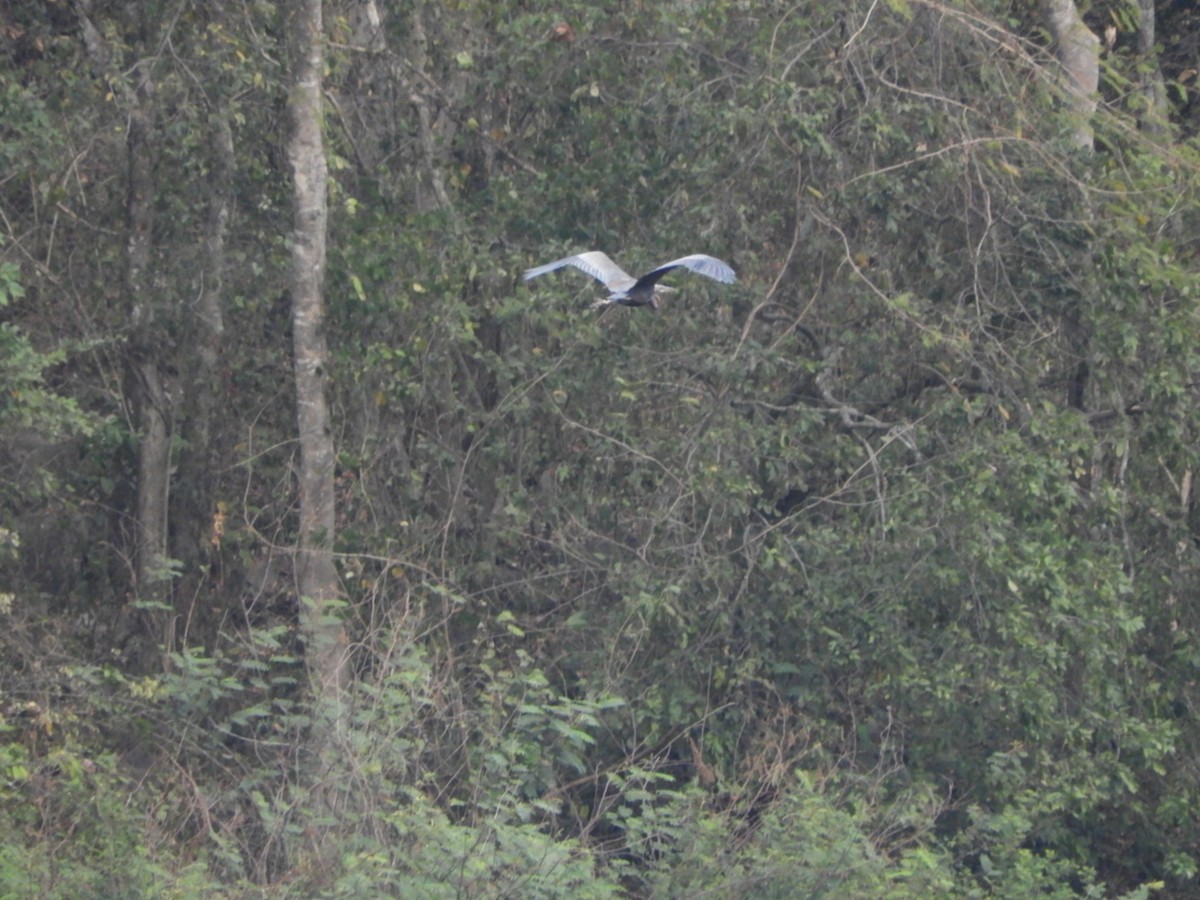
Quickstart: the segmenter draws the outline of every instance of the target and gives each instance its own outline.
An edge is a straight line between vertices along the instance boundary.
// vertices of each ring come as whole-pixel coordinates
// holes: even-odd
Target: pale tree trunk
[[[1056,56],[1065,78],[1070,109],[1075,119],[1071,142],[1081,151],[1090,152],[1094,149],[1094,133],[1093,118],[1097,108],[1099,81],[1100,40],[1087,26],[1073,0],[1041,0],[1042,10],[1056,46]],[[1063,328],[1071,356],[1076,362],[1067,382],[1066,403],[1071,409],[1086,410],[1090,373],[1090,331],[1086,312],[1080,299],[1065,311]],[[1094,271],[1094,260],[1089,257],[1081,260],[1081,271]],[[1089,201],[1084,198],[1084,219],[1090,215],[1086,210]]]
[[[1085,24],[1073,0],[1041,0],[1043,14],[1056,45],[1056,56],[1064,73],[1072,110],[1077,119],[1073,133],[1073,143],[1081,149],[1092,150],[1094,139],[1092,118],[1096,110],[1099,81],[1099,39]]]
[[[290,12],[289,39],[292,73],[288,153],[294,180],[294,225],[291,278],[297,418],[300,450],[300,501],[297,585],[301,601],[301,628],[314,699],[315,720],[312,732],[314,769],[310,772],[311,786],[326,817],[337,810],[337,781],[328,776],[336,763],[345,718],[343,694],[347,678],[347,648],[343,630],[330,605],[339,598],[340,590],[332,550],[335,527],[335,455],[325,394],[327,378],[327,352],[323,328],[328,176],[322,133],[322,0],[299,0]],[[323,842],[318,835],[317,858],[325,857]]]
[[[1140,117],[1143,129],[1152,134],[1161,134],[1167,131],[1168,107],[1165,84],[1159,67],[1156,47],[1156,25],[1154,0],[1139,0],[1139,26],[1138,35],[1139,67],[1145,110]]]

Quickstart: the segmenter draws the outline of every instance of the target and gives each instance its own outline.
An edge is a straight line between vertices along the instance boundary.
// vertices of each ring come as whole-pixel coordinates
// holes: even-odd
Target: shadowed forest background
[[[0,5],[0,896],[11,897],[957,897],[1196,896],[1200,838],[1200,506],[1200,236],[1200,16],[1176,0],[799,0],[497,0],[261,0],[50,0]],[[686,253],[712,253],[738,270],[735,286],[677,273],[662,309],[588,309],[603,289],[572,269],[523,284],[524,268],[596,248],[636,273]]]

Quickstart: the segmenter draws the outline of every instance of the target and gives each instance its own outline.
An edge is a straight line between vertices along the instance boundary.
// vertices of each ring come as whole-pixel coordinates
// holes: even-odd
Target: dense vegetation
[[[329,211],[323,300],[335,526],[306,535],[293,326],[292,3],[50,0],[0,11],[0,896],[978,897],[1194,895],[1200,854],[1199,513],[1193,482],[1200,452],[1200,288],[1195,15],[1187,2],[1103,0],[1082,8],[1100,78],[1097,107],[1074,91],[1050,1],[801,0],[326,2],[322,86]],[[583,249],[604,249],[633,271],[690,252],[711,252],[739,270],[735,287],[682,276],[664,309],[588,311],[597,287],[573,270],[522,284],[523,268]],[[308,547],[330,545],[340,596],[320,605],[301,592]]]

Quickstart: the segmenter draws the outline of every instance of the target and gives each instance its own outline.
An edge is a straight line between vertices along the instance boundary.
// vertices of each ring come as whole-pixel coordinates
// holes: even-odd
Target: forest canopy
[[[1195,896],[1200,830],[1199,615],[1200,515],[1192,484],[1200,445],[1200,290],[1197,11],[1174,0],[800,0],[294,2],[52,0],[0,8],[0,648],[0,896],[975,897]],[[675,271],[659,308],[591,308],[606,290],[572,269],[523,283],[527,268],[597,249],[636,274],[689,253],[711,254],[737,271],[734,285]]]

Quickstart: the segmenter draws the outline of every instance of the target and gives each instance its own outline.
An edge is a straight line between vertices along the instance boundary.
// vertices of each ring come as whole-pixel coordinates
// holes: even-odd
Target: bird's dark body
[[[607,302],[630,307],[640,307],[647,306],[654,309],[658,309],[658,302],[653,284],[648,287],[640,290],[634,288],[626,292],[610,294]]]

